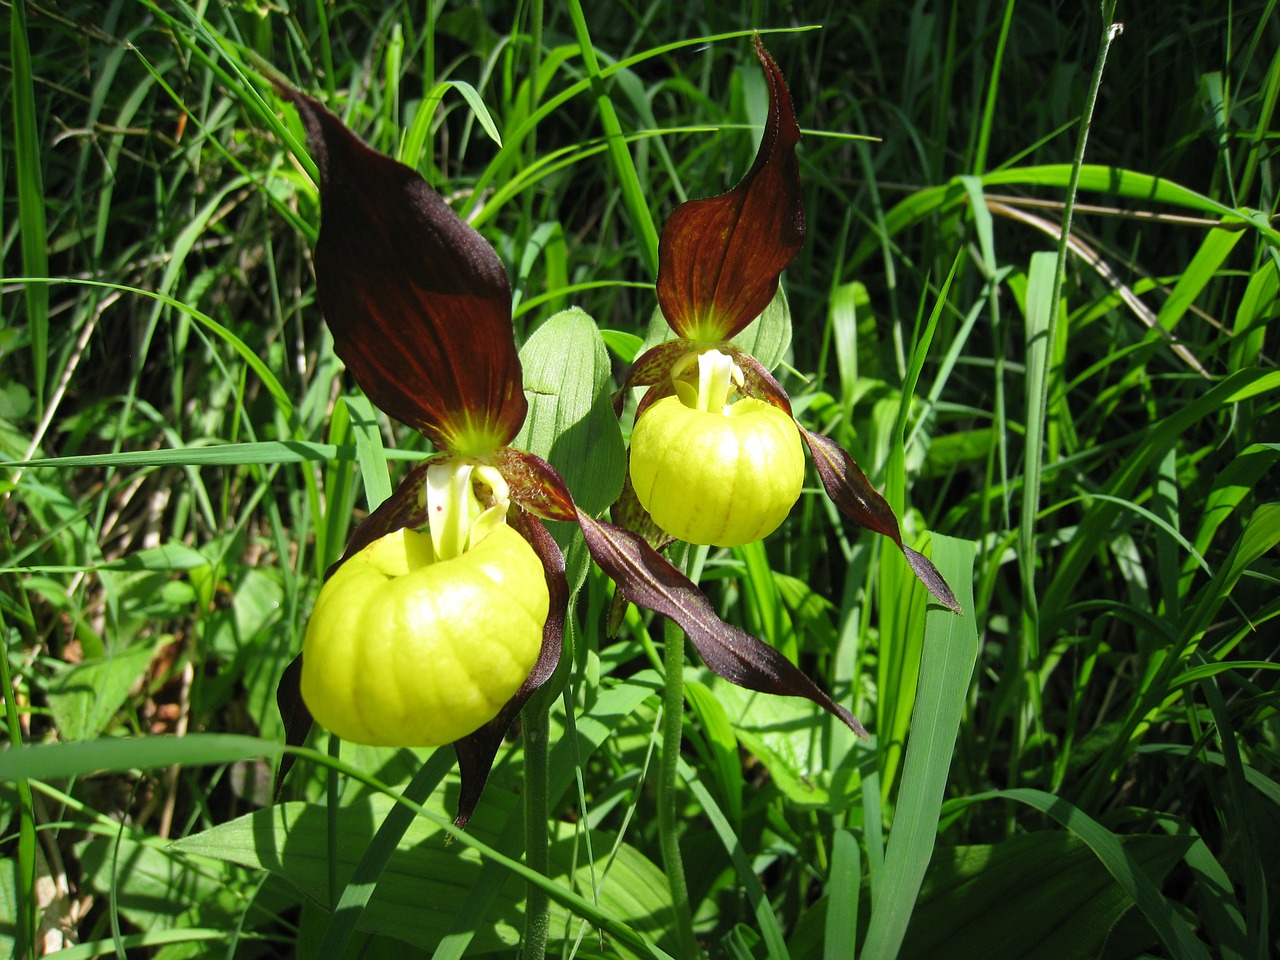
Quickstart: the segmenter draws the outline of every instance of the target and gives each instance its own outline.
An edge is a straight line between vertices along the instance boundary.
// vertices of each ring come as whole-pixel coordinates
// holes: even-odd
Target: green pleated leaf
[[[768,769],[771,782],[792,804],[803,808],[820,809],[831,807],[831,772],[827,767],[824,743],[820,732],[823,725],[817,707],[808,701],[796,698],[763,695],[717,681],[711,689],[732,724],[738,740],[746,750]],[[848,797],[836,797],[834,809],[842,809],[848,804]]]
[[[731,340],[734,344],[753,356],[768,370],[773,370],[786,356],[791,344],[792,328],[789,304],[782,286],[760,315]]]
[[[476,850],[461,844],[447,844],[445,834],[432,822],[418,816],[409,825],[360,918],[360,929],[399,938],[421,949],[433,948],[447,933],[484,866]],[[235,863],[281,876],[322,906],[328,898],[329,815],[322,805],[292,802],[249,814],[174,844],[175,849]],[[671,926],[670,897],[665,878],[655,865],[631,846],[621,845],[599,890],[598,909],[656,941]],[[337,870],[340,882],[345,883],[372,840],[377,825],[388,815],[394,800],[379,794],[363,797],[338,811]],[[478,925],[469,949],[478,953],[516,946],[523,923],[524,883],[512,875],[502,886],[495,902]],[[552,867],[561,884],[589,890],[593,879],[590,865],[581,861],[581,840],[574,840],[572,824],[563,824],[551,847]],[[518,800],[513,794],[492,791],[468,827],[468,834],[490,843]],[[425,805],[444,818],[453,790],[437,791]],[[562,907],[552,911],[551,930],[565,930],[568,918]],[[611,850],[611,839],[602,834],[593,838],[594,850]],[[602,865],[596,865],[594,879],[599,882]]]
[[[619,496],[625,466],[625,450],[609,396],[611,362],[595,321],[581,309],[571,308],[551,317],[531,335],[520,352],[529,413],[513,446],[543,457],[555,467],[567,483],[576,503],[585,511],[596,516]]]

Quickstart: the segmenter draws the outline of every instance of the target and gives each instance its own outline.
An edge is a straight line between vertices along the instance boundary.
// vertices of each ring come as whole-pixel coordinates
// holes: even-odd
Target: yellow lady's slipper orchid
[[[730,547],[752,542],[770,534],[782,523],[801,493],[805,460],[800,435],[792,417],[774,405],[749,397],[727,402],[734,385],[742,382],[741,371],[729,356],[712,349],[697,355],[699,387],[675,378],[676,394],[653,403],[637,421],[631,440],[631,480],[638,499],[662,531],[691,543]]]
[[[345,739],[373,745],[432,746],[457,741],[493,719],[521,686],[539,656],[550,600],[542,562],[522,536],[502,523],[453,559],[436,559],[430,535],[402,528],[382,537],[346,561],[323,587],[306,632],[301,686],[304,699],[316,720]]]

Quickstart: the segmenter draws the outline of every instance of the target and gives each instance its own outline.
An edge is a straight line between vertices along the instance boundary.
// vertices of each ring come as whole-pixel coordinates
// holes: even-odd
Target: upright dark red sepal
[[[414,170],[368,148],[320,103],[283,85],[279,92],[297,107],[321,176],[322,223],[314,257],[321,308],[334,336],[335,350],[372,402],[390,415],[422,431],[440,447],[456,449],[458,436],[472,436],[478,430],[497,447],[515,437],[527,411],[512,325],[509,283],[503,265],[490,245],[454,213]]]
[[[917,551],[903,545],[898,521],[892,510],[844,448],[831,438],[799,428],[810,449],[815,465],[828,496],[845,515],[859,525],[890,538],[901,550],[918,578],[941,604],[956,614],[962,614],[963,610],[950,587],[931,561]]]
[[[533,693],[550,679],[560,661],[569,594],[563,556],[556,542],[538,519],[529,514],[516,511],[509,521],[530,544],[543,562],[550,599],[550,605],[539,656],[531,672],[514,696],[488,724],[454,743],[459,765],[460,781],[459,809],[454,825],[464,829],[478,803],[498,750],[512,722]]]
[[[764,693],[805,697],[841,719],[858,737],[869,738],[863,726],[850,711],[837,703],[777,650],[750,634],[719,619],[707,598],[696,586],[637,535],[579,513],[579,522],[591,555],[629,600],[675,622],[684,632],[709,669],[738,686]]]
[[[762,313],[777,291],[780,274],[803,246],[806,225],[795,146],[801,139],[790,96],[781,72],[756,37],[755,49],[767,77],[770,99],[764,132],[753,166],[736,188],[718,197],[687,201],[674,209],[660,235],[657,297],[664,316],[678,336],[705,342],[728,341]]]

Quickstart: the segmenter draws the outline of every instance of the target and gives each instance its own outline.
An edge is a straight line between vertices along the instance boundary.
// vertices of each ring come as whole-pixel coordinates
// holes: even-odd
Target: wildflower
[[[629,488],[615,513],[631,518],[633,527],[643,529],[648,518],[662,533],[654,538],[659,545],[672,539],[731,547],[761,539],[778,527],[800,495],[803,472],[802,439],[809,448],[825,490],[842,512],[859,524],[892,538],[933,596],[954,612],[961,611],[952,591],[927,557],[903,545],[896,516],[846,451],[830,438],[810,432],[794,420],[788,395],[760,362],[731,341],[761,313],[778,292],[780,275],[805,243],[805,216],[795,149],[801,135],[783,76],[757,36],[754,49],[766,75],[770,96],[766,123],[754,163],[740,183],[724,195],[681,203],[668,218],[659,240],[658,305],[677,338],[655,346],[634,362],[626,386],[649,387],[638,408],[631,444]],[[633,497],[645,509],[646,519],[627,501]]]
[[[808,697],[865,737],[860,723],[783,656],[755,637],[720,620],[706,597],[638,535],[580,511],[558,473],[540,457],[511,447],[528,410],[512,325],[510,286],[497,253],[414,171],[370,149],[319,103],[283,85],[280,92],[298,109],[319,169],[322,221],[315,256],[319,300],[338,354],[367,396],[387,413],[424,433],[440,452],[412,469],[392,494],[360,524],[321,591],[301,654],[282,679],[277,695],[290,743],[302,743],[316,717],[340,735],[366,742],[402,745],[454,742],[462,777],[458,822],[464,825],[476,803],[507,728],[532,693],[550,678],[560,657],[568,594],[563,557],[542,520],[576,521],[591,554],[626,598],[679,624],[712,671],[751,690]]]

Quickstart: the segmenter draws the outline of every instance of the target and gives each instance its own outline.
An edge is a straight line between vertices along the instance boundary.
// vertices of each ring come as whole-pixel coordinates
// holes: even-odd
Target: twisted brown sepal
[[[576,520],[576,508],[566,483],[554,467],[536,455],[512,448],[504,448],[495,455],[494,464],[509,485],[511,497],[528,511],[544,519],[572,522]]]
[[[279,92],[297,107],[320,172],[322,223],[314,257],[321,308],[334,336],[335,350],[372,402],[390,415],[425,433],[438,447],[458,450],[457,440],[480,433],[499,447],[517,434],[527,410],[512,325],[509,283],[503,266],[492,246],[455,214],[417,172],[367,147],[321,104],[282,84]]]
[[[728,341],[762,313],[777,291],[780,274],[803,246],[806,227],[795,147],[801,138],[790,96],[781,72],[757,37],[754,48],[766,74],[770,99],[764,131],[755,161],[743,180],[732,191],[716,197],[688,201],[678,206],[667,219],[660,237],[657,295],[661,310],[674,331],[681,337],[704,342]]]
[[[623,488],[617,500],[610,509],[610,515],[615,524],[643,538],[655,552],[660,554],[676,539],[659,528],[637,497],[631,480],[629,466],[624,473]],[[606,628],[607,634],[613,636],[621,627],[628,603],[625,593],[619,589],[614,595],[610,604]]]
[[[578,520],[593,558],[618,586],[627,599],[675,622],[684,632],[710,670],[738,686],[764,693],[805,697],[841,719],[859,738],[869,738],[863,726],[851,712],[837,703],[777,650],[750,634],[720,620],[707,598],[696,586],[637,535],[579,512]]]
[[[296,747],[304,745],[314,721],[301,695],[302,656],[300,652],[286,667],[279,682],[276,693],[277,705],[283,723],[287,745]],[[295,763],[296,757],[290,753],[284,753],[281,758],[273,784],[273,802],[279,802],[282,795],[284,779]]]
[[[964,613],[954,594],[938,570],[928,558],[903,544],[898,521],[892,510],[844,448],[831,438],[801,429],[801,433],[809,447],[816,467],[828,496],[845,515],[859,525],[890,538],[902,551],[913,571],[938,602],[958,615]]]
[[[789,396],[768,370],[754,357],[732,344],[722,346],[742,371],[744,376],[743,394],[770,403],[784,411],[789,416],[793,415]]]
[[[502,708],[495,718],[474,732],[454,742],[461,781],[456,826],[464,829],[479,800],[499,749],[512,722],[533,693],[551,678],[560,660],[569,593],[563,557],[556,542],[537,517],[516,510],[508,522],[531,544],[543,563],[550,599],[550,607],[539,656],[531,672],[514,696]]]

